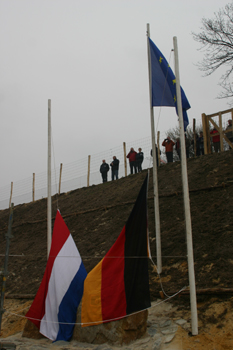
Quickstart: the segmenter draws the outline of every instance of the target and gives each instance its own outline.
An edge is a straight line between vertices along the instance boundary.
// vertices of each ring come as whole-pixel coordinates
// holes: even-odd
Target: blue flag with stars
[[[176,89],[176,79],[174,74],[168,63],[163,55],[157,47],[150,38],[148,38],[150,46],[151,69],[152,87],[152,106],[171,106],[176,108],[176,112],[178,116]],[[185,131],[189,123],[188,117],[186,111],[191,107],[183,90],[181,86],[181,93],[182,105],[184,124],[184,129]]]

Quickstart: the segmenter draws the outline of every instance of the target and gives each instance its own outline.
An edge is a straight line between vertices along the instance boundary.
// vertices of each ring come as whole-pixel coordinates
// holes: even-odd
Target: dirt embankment
[[[205,155],[198,158],[188,159],[188,169],[190,196],[196,281],[197,290],[209,288],[233,288],[232,272],[233,260],[232,238],[233,234],[233,208],[231,204],[233,193],[233,151],[227,151],[220,154]],[[141,173],[123,178],[116,181],[80,189],[52,197],[53,217],[55,217],[57,205],[76,243],[88,272],[99,262],[113,244],[120,233],[129,215],[146,174],[146,170]],[[9,273],[6,290],[7,294],[35,294],[42,278],[46,264],[47,244],[46,198],[33,203],[19,205],[14,208],[14,218],[12,232],[14,236],[10,244]],[[187,253],[180,162],[160,166],[158,170],[162,255],[163,271],[161,275],[164,290],[168,294],[174,293],[189,284],[188,279]],[[156,264],[156,257],[152,170],[151,169],[148,197],[148,218],[150,235],[151,251]],[[7,231],[9,215],[9,210],[1,210],[0,215],[0,254],[5,255],[5,240],[4,236]],[[150,288],[152,301],[158,298],[161,289],[160,280],[150,264]],[[0,266],[3,266],[4,257],[0,256]],[[206,317],[203,323],[212,321]],[[203,309],[202,315],[206,314]]]

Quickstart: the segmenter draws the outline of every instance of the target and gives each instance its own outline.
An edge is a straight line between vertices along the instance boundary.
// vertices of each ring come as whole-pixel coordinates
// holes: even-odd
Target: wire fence
[[[63,163],[61,181],[61,186],[60,193],[67,192],[87,186],[88,162],[88,157],[67,164]],[[90,166],[90,173],[89,184],[90,186],[102,183],[102,178],[99,170],[104,158],[109,165],[115,155],[120,162],[119,167],[119,178],[120,178],[125,176],[123,143],[121,145],[93,155],[91,155]],[[15,205],[32,202],[33,198],[33,176],[32,176],[13,183],[13,190],[11,202]],[[126,152],[129,153],[131,146],[137,151],[140,147],[144,153],[144,160],[142,165],[144,169],[152,166],[152,158],[150,154],[151,150],[151,137],[147,137],[142,139],[137,140],[126,143]],[[37,200],[47,197],[47,171],[35,175],[34,199]],[[11,189],[11,184],[0,188],[0,210],[8,208],[9,204]],[[58,193],[60,170],[60,165],[53,168],[51,176],[51,191],[52,195]],[[127,176],[130,172],[129,166],[127,163]],[[108,181],[111,180],[110,172],[109,170]]]
[[[63,163],[62,172],[60,193],[68,192],[80,188],[87,186],[88,164],[88,157],[86,157],[67,164]],[[125,175],[123,142],[122,145],[117,146],[99,153],[91,155],[90,166],[90,173],[89,184],[90,186],[102,183],[102,178],[99,170],[104,158],[109,164],[115,155],[120,162],[119,167],[119,178],[124,177]],[[11,202],[15,205],[32,202],[33,198],[33,177],[29,177],[13,183],[13,192]],[[142,166],[143,170],[152,167],[151,146],[151,137],[146,137],[141,139],[136,140],[126,143],[126,152],[127,154],[132,146],[136,151],[141,147],[144,154],[144,160]],[[35,175],[34,199],[37,200],[47,197],[47,171]],[[0,188],[0,210],[9,208],[9,204],[11,189],[11,184]],[[53,167],[51,176],[52,178],[51,191],[52,195],[58,193],[60,170],[60,164],[59,167]],[[160,133],[160,145],[163,139],[172,131],[175,138],[175,128],[165,133]],[[230,114],[225,114],[223,120],[223,127],[226,128],[228,118],[231,117]],[[196,130],[199,132],[202,128],[201,121],[197,121]],[[161,158],[166,161],[165,152],[159,146],[162,152]],[[130,172],[129,166],[127,163],[127,176]],[[110,171],[107,180],[111,180]],[[217,124],[217,116],[215,119]],[[192,129],[190,122],[190,129]]]

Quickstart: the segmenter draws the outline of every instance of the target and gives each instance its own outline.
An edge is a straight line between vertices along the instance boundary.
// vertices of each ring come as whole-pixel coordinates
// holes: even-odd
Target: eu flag
[[[177,102],[176,89],[176,79],[174,74],[168,63],[163,55],[157,47],[149,37],[150,50],[151,66],[152,90],[152,106],[171,106],[176,108],[176,113],[178,114]],[[185,131],[189,123],[188,117],[186,111],[191,107],[183,90],[181,86],[181,93],[182,105],[184,124],[184,129]]]

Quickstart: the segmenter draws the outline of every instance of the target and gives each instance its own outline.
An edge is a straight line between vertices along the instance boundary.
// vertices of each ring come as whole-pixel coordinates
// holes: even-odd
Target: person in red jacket
[[[173,162],[173,146],[175,145],[175,141],[174,143],[169,136],[163,141],[162,146],[166,147],[165,148],[166,155],[167,159],[167,162]]]
[[[219,134],[217,135],[212,137],[212,139],[214,150],[216,153],[220,152],[220,137],[219,133],[216,129],[215,127],[210,133],[212,135],[216,134],[217,133]]]
[[[129,162],[131,174],[133,174],[133,168],[136,175],[137,171],[137,165],[136,158],[137,152],[134,151],[134,148],[131,148],[129,153],[128,153],[127,157],[129,160]]]

